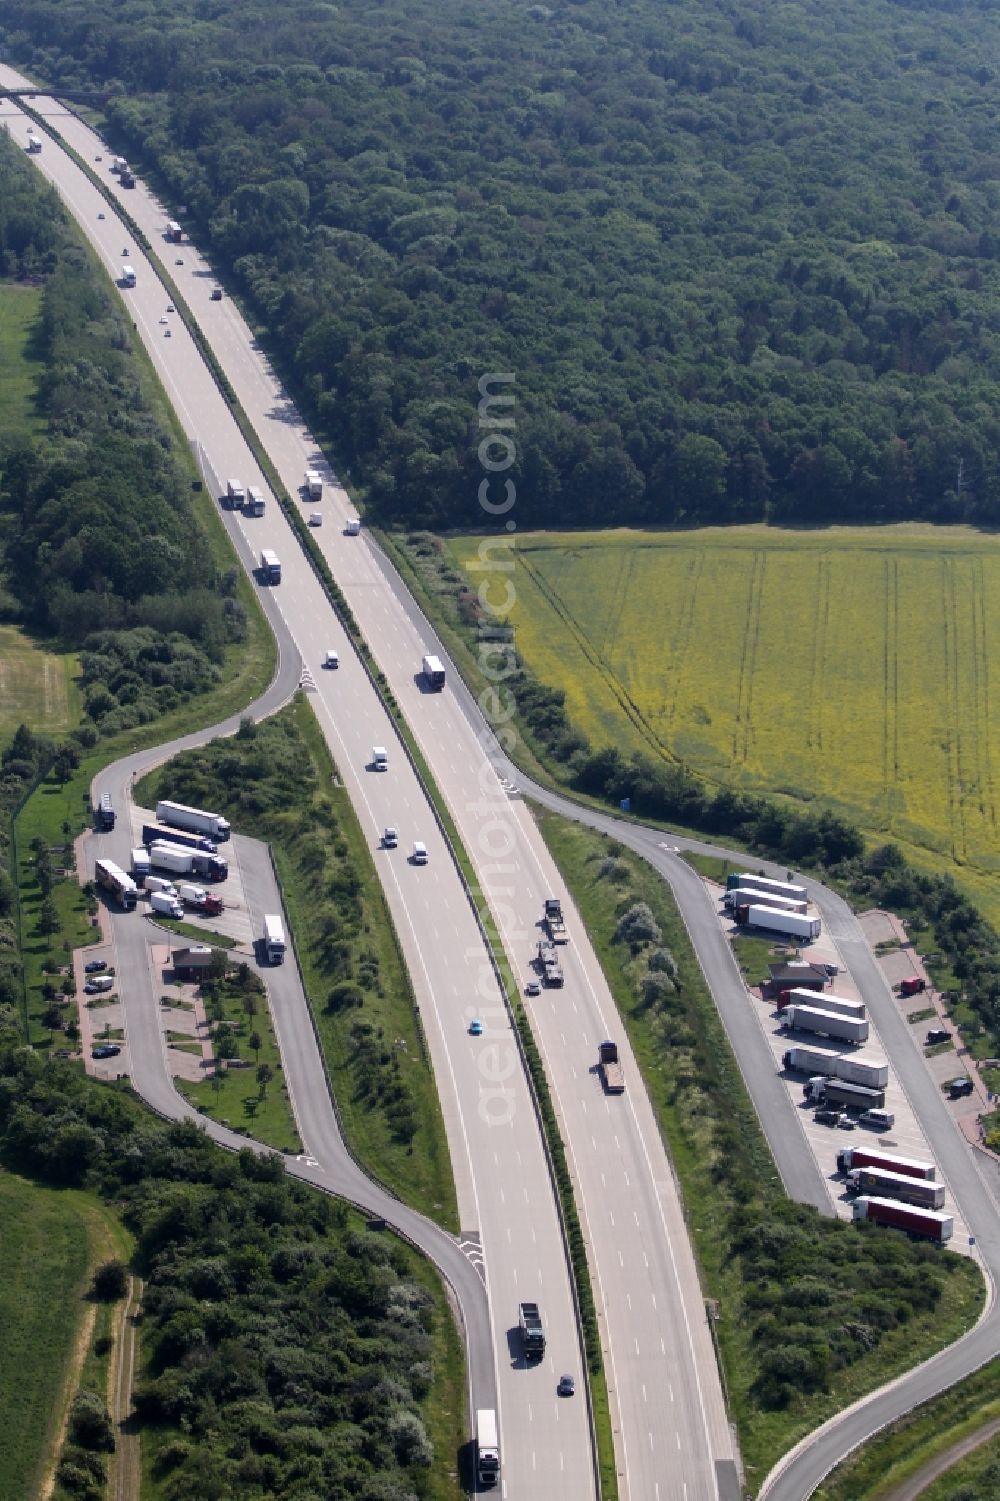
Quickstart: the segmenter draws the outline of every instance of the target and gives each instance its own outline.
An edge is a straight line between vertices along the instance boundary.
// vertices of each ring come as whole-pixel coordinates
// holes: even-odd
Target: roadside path
[[[929,1460],[904,1482],[886,1495],[883,1501],[914,1501],[935,1481],[963,1459],[981,1447],[1000,1432],[1000,1418],[995,1418],[951,1446],[942,1453]]]

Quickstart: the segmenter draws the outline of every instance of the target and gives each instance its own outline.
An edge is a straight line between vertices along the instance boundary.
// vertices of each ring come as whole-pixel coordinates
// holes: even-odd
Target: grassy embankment
[[[815,1492],[815,1501],[887,1501],[898,1487],[929,1461],[991,1420],[1000,1417],[1000,1398],[997,1394],[1000,1377],[1000,1361],[993,1361],[949,1392],[922,1405],[869,1442],[838,1467]],[[974,1482],[988,1464],[995,1463],[1000,1445],[995,1439],[946,1474],[925,1493],[924,1501],[949,1501],[963,1483]]]
[[[627,532],[519,537],[509,578],[517,596],[510,617],[520,654],[544,684],[564,690],[570,719],[596,745],[616,745],[691,765],[709,780],[736,784],[807,803],[819,796],[876,838],[892,838],[919,867],[953,874],[993,921],[1000,921],[995,830],[998,790],[990,746],[997,733],[997,710],[989,692],[989,663],[1000,645],[1000,621],[988,604],[1000,581],[1000,541],[970,530],[911,525],[874,530],[836,529],[800,533],[753,527],[678,533]],[[484,575],[467,570],[481,539],[460,537],[445,543],[451,585],[432,569],[412,566],[435,610],[461,632],[460,584],[477,589]]]
[[[0,1325],[3,1329],[0,1356],[0,1494],[8,1501],[36,1501],[43,1478],[53,1465],[63,1413],[77,1384],[106,1387],[107,1355],[95,1352],[95,1342],[110,1331],[111,1309],[88,1302],[87,1293],[93,1271],[98,1262],[127,1252],[127,1236],[113,1215],[90,1193],[45,1188],[0,1170]]]
[[[440,1107],[409,980],[374,866],[373,856],[307,700],[303,696],[253,733],[186,754],[140,783],[137,795],[147,804],[166,791],[223,808],[241,831],[267,838],[274,855],[294,943],[333,1092],[348,1142],[365,1167],[404,1199],[451,1229],[458,1229],[453,1181]]]
[[[855,1399],[946,1345],[973,1321],[982,1303],[982,1283],[974,1264],[958,1256],[941,1258],[896,1237],[862,1236],[847,1222],[821,1220],[812,1212],[788,1206],[709,992],[668,889],[651,867],[604,838],[550,815],[541,816],[542,832],[564,874],[612,988],[663,1129],[687,1206],[698,1206],[689,1223],[706,1295],[720,1300],[717,1333],[733,1419],[737,1425],[751,1494],[774,1461],[808,1431]],[[676,962],[678,983],[661,1001],[640,1001],[644,958],[613,937],[619,915],[635,901],[647,903]],[[775,1330],[785,1327],[789,1341],[826,1363],[815,1384],[774,1382],[788,1357],[774,1350]],[[907,1305],[924,1278],[935,1266],[943,1273],[938,1297],[928,1306]],[[843,1337],[844,1323],[871,1330],[871,1349]]]

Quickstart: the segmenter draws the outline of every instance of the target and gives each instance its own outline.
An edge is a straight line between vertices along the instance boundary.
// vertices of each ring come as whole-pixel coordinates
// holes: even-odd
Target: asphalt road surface
[[[280,510],[272,501],[264,518],[252,520],[224,512],[241,558],[249,567],[265,546],[277,550],[284,563],[283,584],[260,594],[270,598],[269,618],[301,653],[313,688],[314,708],[363,825],[368,830],[418,1001],[438,1083],[456,1181],[464,1244],[484,1269],[494,1323],[495,1378],[484,1387],[479,1357],[471,1361],[474,1407],[496,1405],[499,1410],[504,1488],[515,1496],[576,1499],[595,1493],[596,1483],[580,1339],[556,1201],[535,1110],[498,983],[463,885],[392,725]],[[219,495],[231,474],[267,492],[267,486],[191,339],[178,319],[166,341],[160,321],[167,299],[149,264],[74,162],[48,141],[36,164],[56,186],[114,276],[125,257],[137,270],[138,286],[122,293],[190,439],[199,448],[209,490]],[[160,1044],[154,1018],[130,1016],[130,1051],[138,1088],[162,1109],[170,1082],[146,1079]],[[526,1367],[515,1334],[518,1302],[529,1297],[541,1302],[549,1340],[545,1359]],[[327,1154],[308,1136],[308,1110],[326,1083],[319,1076],[294,1089],[308,1151],[321,1162]],[[85,155],[100,149],[88,131],[57,106],[38,100]],[[150,239],[162,230],[163,216],[139,189],[126,195],[130,212],[156,216]],[[580,1397],[561,1402],[554,1389],[562,1372],[577,1375]],[[401,844],[395,852],[379,849],[381,832],[390,823],[400,828]],[[419,868],[407,857],[414,838],[427,844],[429,864]],[[385,773],[372,771],[372,748],[387,745],[390,765]],[[127,864],[125,826],[104,845]],[[334,673],[319,666],[328,646],[339,648],[342,666]],[[209,304],[206,282],[197,280],[206,305],[232,320],[230,304]],[[483,1039],[469,1037],[468,1022],[479,1014],[486,1025]],[[18,113],[7,103],[2,113],[20,133]],[[193,738],[153,754],[158,761]],[[137,982],[138,949],[130,962]],[[244,355],[256,360],[244,335]],[[304,464],[288,482],[294,490]],[[198,276],[189,247],[184,256]]]

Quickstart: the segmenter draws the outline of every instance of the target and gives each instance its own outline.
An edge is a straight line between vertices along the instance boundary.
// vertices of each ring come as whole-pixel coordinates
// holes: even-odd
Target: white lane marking
[[[645,1383],[643,1383],[641,1388],[643,1400],[644,1402],[648,1401],[647,1390]]]
[[[630,1294],[626,1291],[626,1299],[628,1307],[631,1311],[632,1306],[632,1302]]]

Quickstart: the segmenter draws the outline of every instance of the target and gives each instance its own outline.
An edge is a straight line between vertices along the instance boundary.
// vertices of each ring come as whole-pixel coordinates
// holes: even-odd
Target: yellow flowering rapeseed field
[[[1000,920],[1000,848],[997,819],[1000,733],[1000,539],[963,528],[899,527],[798,532],[754,527],[671,533],[536,534],[516,541],[513,613],[518,650],[543,683],[564,689],[570,716],[595,744],[614,743],[683,762],[707,778],[800,798],[822,797],[879,837],[892,837],[925,867],[951,869],[995,921]],[[458,568],[474,557],[480,538],[459,538],[449,544]]]

